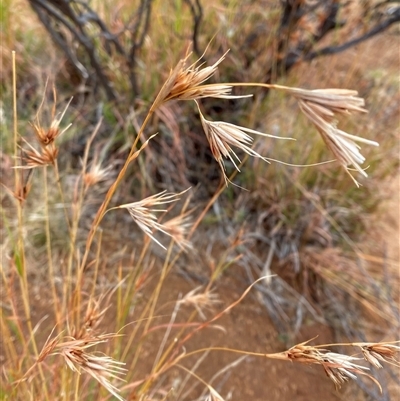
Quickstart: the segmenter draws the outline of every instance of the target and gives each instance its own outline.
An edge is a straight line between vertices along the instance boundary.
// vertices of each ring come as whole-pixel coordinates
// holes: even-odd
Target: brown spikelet
[[[56,90],[53,86],[53,93],[54,103],[52,108],[51,117],[51,122],[47,128],[43,127],[40,121],[40,118],[45,97],[44,96],[42,102],[40,105],[35,118],[35,121],[31,124],[34,130],[37,139],[41,146],[46,146],[52,144],[56,138],[63,134],[72,124],[70,124],[61,130],[60,128],[60,124],[72,100],[72,98],[68,101],[67,105],[61,113],[56,114],[56,107],[57,95]]]
[[[273,358],[278,359],[285,359],[300,363],[321,365],[327,375],[333,382],[337,388],[340,388],[342,384],[351,379],[355,380],[358,375],[366,376],[376,383],[381,390],[381,387],[374,377],[367,373],[370,369],[355,362],[362,360],[362,358],[331,352],[323,348],[307,345],[308,341],[294,346],[288,350],[282,353],[272,355]]]
[[[382,368],[382,364],[379,362],[386,362],[394,365],[398,367],[400,366],[399,362],[396,358],[396,354],[400,353],[400,347],[392,343],[362,343],[358,346],[360,347],[364,357],[367,361],[377,368]]]
[[[22,159],[25,164],[16,168],[28,169],[40,167],[48,165],[54,165],[59,151],[57,147],[53,143],[45,147],[41,147],[39,151],[34,148],[28,144],[30,148],[29,150],[25,149],[21,149],[23,154]]]
[[[161,104],[173,99],[180,100],[196,100],[207,97],[222,98],[240,98],[249,96],[235,96],[231,95],[232,86],[223,84],[203,85],[205,81],[209,80],[216,72],[220,63],[226,58],[227,51],[213,65],[202,68],[204,64],[199,64],[201,58],[187,67],[187,61],[190,56],[190,53],[183,59],[179,61],[175,68],[171,72],[159,93],[154,103],[153,108],[157,108]]]

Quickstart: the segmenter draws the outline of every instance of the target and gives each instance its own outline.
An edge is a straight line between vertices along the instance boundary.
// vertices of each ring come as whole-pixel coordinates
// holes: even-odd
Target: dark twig
[[[365,34],[358,37],[342,44],[338,46],[328,46],[323,48],[319,50],[314,51],[304,56],[303,59],[308,61],[320,56],[339,53],[368,39],[388,29],[392,25],[397,22],[400,22],[400,7],[394,10],[391,14],[390,17],[375,26]]]
[[[304,3],[299,1],[292,1],[286,0],[283,4],[281,23],[279,30],[279,35],[280,39],[277,46],[278,52],[285,54],[279,58],[275,66],[270,69],[266,76],[266,82],[270,84],[274,71],[279,76],[286,73],[298,62],[302,55],[310,51],[314,45],[320,41],[328,32],[340,25],[337,21],[337,14],[340,6],[336,0],[324,1],[320,1],[310,6],[304,5]],[[317,30],[317,33],[313,35],[311,39],[301,40],[294,49],[289,48],[290,37],[293,32],[298,29],[298,25],[301,18],[307,14],[315,12],[320,7],[324,7],[327,11],[326,16],[321,22]]]
[[[150,21],[152,0],[141,0],[140,6],[139,6],[135,23],[131,29],[132,35],[132,44],[129,53],[127,61],[129,70],[129,76],[131,84],[132,89],[135,95],[137,95],[139,91],[135,72],[135,68],[137,52],[143,45],[145,37],[149,29]]]
[[[52,25],[47,13],[44,13],[42,9],[35,3],[31,3],[32,8],[36,13],[42,24],[46,26],[48,31],[50,35],[54,41],[64,52],[68,60],[75,69],[76,73],[80,76],[85,80],[89,78],[89,74],[86,68],[80,63],[75,54],[71,51],[71,47],[67,45],[65,39],[62,34],[55,29]]]
[[[116,100],[117,97],[108,78],[103,71],[103,70],[96,54],[96,49],[92,39],[87,34],[82,23],[72,8],[69,0],[54,0],[50,1],[42,0],[29,0],[32,7],[46,27],[57,45],[66,53],[68,58],[81,73],[83,69],[78,67],[77,58],[73,56],[70,45],[67,40],[61,32],[58,24],[63,25],[85,49],[91,64],[101,85],[104,89],[109,100]],[[45,13],[48,17],[43,17]]]
[[[97,83],[103,88],[108,99],[112,101],[118,98],[107,72],[108,68],[107,63],[103,64],[98,54],[99,46],[96,40],[100,37],[102,45],[108,57],[114,57],[114,51],[120,55],[124,61],[131,86],[131,95],[136,96],[140,93],[135,72],[137,52],[142,47],[150,25],[152,0],[141,0],[136,16],[135,23],[128,23],[119,33],[112,33],[105,23],[94,10],[90,7],[88,2],[83,0],[27,0],[49,33],[52,39],[61,49],[79,77],[84,80],[89,80],[95,89]],[[125,48],[120,40],[120,35],[130,29],[132,41],[129,48]],[[79,45],[85,51],[80,53],[80,58],[76,53],[74,43]],[[65,35],[65,31],[71,33],[72,41],[68,39],[69,35]],[[98,30],[97,34],[92,33],[94,27]],[[85,55],[90,59],[85,64]]]
[[[200,0],[185,0],[185,2],[188,6],[192,15],[193,21],[192,39],[193,45],[193,50],[195,54],[199,57],[201,57],[202,53],[199,48],[198,37],[201,23],[203,15],[203,10],[201,5]]]
[[[290,1],[285,2],[282,14],[280,33],[281,37],[284,29],[286,29],[287,34],[279,40],[278,50],[284,50],[286,41],[288,41],[289,34],[301,17],[307,13],[315,10],[317,6],[324,6],[328,11],[326,16],[320,24],[317,34],[313,35],[311,40],[305,41],[300,41],[293,50],[288,50],[287,54],[277,63],[276,70],[279,76],[287,72],[300,60],[309,61],[321,56],[339,53],[369,39],[378,34],[383,32],[395,23],[400,21],[400,7],[392,9],[385,20],[377,24],[366,33],[344,43],[338,46],[328,46],[318,50],[312,50],[315,45],[332,30],[345,24],[344,22],[338,22],[337,17],[340,5],[337,0],[332,0],[330,3],[326,2],[320,2],[315,4],[312,9],[300,9],[302,2],[294,2],[294,6]],[[267,72],[266,82],[271,82],[272,69]]]
[[[118,39],[118,34],[112,34],[108,29],[104,22],[100,18],[94,11],[94,10],[90,8],[88,4],[82,2],[78,2],[87,10],[87,13],[82,15],[80,19],[83,24],[87,24],[89,22],[94,22],[99,28],[102,34],[108,45],[108,41],[114,44],[116,51],[120,54],[126,57],[126,53],[125,50],[121,44]],[[112,55],[110,51],[107,52],[110,56]]]

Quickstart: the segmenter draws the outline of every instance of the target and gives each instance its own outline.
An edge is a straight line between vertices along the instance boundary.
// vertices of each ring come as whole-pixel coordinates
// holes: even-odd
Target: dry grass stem
[[[155,213],[164,212],[164,213],[168,211],[167,209],[159,209],[154,207],[175,202],[180,199],[179,197],[188,190],[188,189],[179,193],[169,193],[165,191],[146,198],[140,201],[121,205],[111,209],[127,209],[133,219],[142,231],[163,248],[166,249],[153,235],[153,231],[159,231],[171,237],[176,236],[178,231],[185,232],[186,228],[177,228],[178,223],[187,224],[184,220],[177,220],[169,225],[158,223],[158,219]]]
[[[269,163],[268,159],[262,156],[251,148],[250,146],[253,142],[253,138],[248,133],[254,134],[267,137],[279,139],[285,139],[294,140],[291,138],[284,138],[267,134],[254,130],[221,121],[213,122],[206,119],[203,115],[197,102],[196,103],[199,110],[201,122],[212,153],[215,159],[219,164],[224,176],[227,185],[229,181],[225,171],[224,158],[229,159],[238,171],[240,171],[237,162],[241,162],[239,158],[231,147],[234,146],[253,157],[259,158]]]

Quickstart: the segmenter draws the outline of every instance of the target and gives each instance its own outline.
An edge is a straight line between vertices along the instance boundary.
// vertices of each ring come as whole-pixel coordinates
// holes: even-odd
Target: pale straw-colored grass
[[[24,341],[25,351],[29,349],[34,354],[40,375],[45,400],[51,399],[50,388],[45,379],[41,364],[50,356],[61,356],[66,366],[73,372],[79,374],[85,372],[119,400],[123,400],[115,384],[128,371],[123,367],[125,362],[119,362],[108,356],[90,350],[118,336],[117,334],[98,334],[99,324],[104,315],[96,303],[90,305],[84,318],[80,316],[88,279],[87,270],[92,267],[95,271],[91,284],[95,289],[101,257],[101,233],[98,229],[106,213],[120,209],[126,209],[140,229],[150,238],[162,247],[167,249],[155,236],[157,231],[169,236],[180,248],[180,252],[191,248],[187,232],[190,226],[190,221],[186,213],[163,222],[157,213],[163,217],[170,210],[164,206],[176,202],[186,191],[175,193],[164,191],[143,199],[109,208],[112,198],[125,178],[129,167],[152,142],[153,135],[137,147],[155,110],[170,101],[195,101],[200,114],[200,119],[213,156],[221,168],[225,183],[229,182],[225,167],[225,159],[230,161],[238,171],[240,160],[233,148],[267,162],[269,158],[254,151],[252,147],[253,139],[250,134],[273,139],[282,138],[221,121],[213,122],[200,111],[200,100],[204,98],[241,98],[231,94],[233,86],[258,86],[282,91],[296,98],[303,113],[317,128],[328,147],[347,170],[351,166],[366,177],[365,171],[359,166],[364,162],[356,141],[376,146],[377,143],[344,132],[336,128],[335,115],[365,112],[363,100],[357,97],[355,91],[336,89],[310,91],[297,88],[253,83],[226,83],[204,84],[215,75],[218,67],[225,60],[225,54],[210,66],[205,66],[196,62],[187,66],[188,55],[177,63],[156,97],[138,132],[127,157],[117,176],[112,182],[90,227],[83,254],[77,244],[77,234],[86,192],[95,184],[108,177],[108,170],[96,162],[87,170],[90,143],[85,154],[82,171],[76,182],[83,186],[74,198],[72,225],[66,213],[70,239],[62,293],[64,298],[60,300],[55,284],[51,232],[48,223],[46,227],[47,255],[58,334],[52,339],[48,338],[40,353],[37,348],[36,333],[31,326],[29,287],[26,270],[22,232],[24,225],[21,204],[18,210],[19,231],[16,251],[18,259],[25,314],[29,327],[29,334]],[[199,331],[214,324],[217,320],[241,302],[254,283],[240,298],[208,320],[200,323],[187,322],[171,344],[162,349],[149,376],[139,380],[141,395],[146,397],[146,392],[161,375],[189,356],[209,350],[232,352],[306,364],[320,365],[337,387],[358,375],[370,377],[369,368],[360,364],[361,358],[333,352],[329,349],[334,345],[311,346],[307,343],[298,344],[283,352],[271,354],[259,354],[244,350],[232,350],[224,348],[210,348],[184,353],[184,346]],[[54,107],[49,129],[44,129],[40,122],[41,104],[33,126],[37,146],[27,142],[20,168],[29,169],[44,167],[45,201],[48,207],[47,186],[47,165],[54,167],[56,181],[62,186],[57,161],[59,150],[56,140],[69,126],[62,129],[60,125],[68,106],[57,116]],[[155,320],[157,302],[166,276],[176,260],[169,247],[157,286],[141,317],[145,321],[142,337],[136,335],[139,329],[134,329],[127,345],[138,345],[131,367],[135,365],[143,348],[142,341],[151,330],[150,324]],[[396,344],[384,343],[344,344],[358,348],[366,361],[378,368],[383,361],[398,365],[397,355],[399,348]],[[217,301],[209,286],[202,292],[192,290],[178,304],[191,305],[205,321],[205,311],[215,305]],[[141,267],[131,277],[127,294],[134,293],[142,272]],[[210,386],[205,383],[210,392],[209,400],[222,400],[221,396]],[[143,247],[138,265],[143,265],[148,249],[148,240]],[[34,370],[30,368],[21,380],[27,385],[27,379]],[[99,239],[95,254],[92,247],[95,238]],[[130,298],[124,298],[125,305],[130,305]],[[16,143],[20,141],[15,128]],[[16,191],[19,178],[16,173]],[[119,304],[123,303],[119,294]],[[15,157],[18,152],[15,145]]]

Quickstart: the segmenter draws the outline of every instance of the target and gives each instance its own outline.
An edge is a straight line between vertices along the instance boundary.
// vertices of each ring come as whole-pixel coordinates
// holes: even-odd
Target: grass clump
[[[380,385],[370,374],[368,366],[359,365],[360,358],[330,351],[333,344],[314,346],[304,343],[298,344],[283,352],[268,354],[236,349],[209,347],[189,352],[183,351],[197,333],[209,328],[218,328],[216,322],[241,302],[256,283],[267,278],[258,279],[235,301],[211,317],[206,317],[216,306],[216,295],[211,288],[226,265],[216,266],[206,286],[189,292],[175,303],[165,322],[159,321],[162,313],[159,302],[168,275],[181,257],[183,251],[194,253],[191,237],[209,209],[234,178],[228,176],[224,165],[227,158],[240,173],[241,160],[235,153],[236,149],[265,162],[271,161],[251,148],[252,139],[248,133],[277,138],[271,135],[225,122],[211,122],[200,112],[201,122],[214,159],[221,169],[221,184],[214,196],[195,219],[189,217],[188,201],[177,216],[165,221],[157,217],[156,212],[169,213],[169,209],[158,209],[176,202],[186,191],[176,194],[165,191],[133,202],[111,206],[119,187],[125,182],[131,165],[138,162],[142,153],[152,146],[155,135],[145,136],[147,126],[154,114],[167,103],[173,101],[194,101],[199,109],[202,98],[238,98],[231,93],[233,86],[253,86],[280,91],[296,99],[302,112],[316,125],[325,142],[349,175],[350,164],[362,175],[366,175],[359,165],[365,160],[355,143],[377,144],[337,129],[332,117],[337,113],[364,112],[364,103],[354,90],[307,90],[280,85],[249,83],[204,83],[216,73],[223,57],[211,66],[187,65],[187,55],[170,73],[151,106],[119,171],[112,178],[108,168],[102,166],[97,157],[89,162],[92,144],[102,123],[97,124],[86,144],[80,172],[75,176],[70,206],[66,202],[65,181],[57,163],[60,152],[59,137],[70,125],[63,126],[62,118],[68,113],[67,105],[61,113],[57,113],[55,89],[50,122],[46,125],[42,122],[43,102],[39,106],[32,128],[34,133],[32,142],[18,134],[15,100],[14,153],[16,158],[14,188],[9,190],[14,202],[16,222],[9,221],[9,241],[12,251],[8,268],[2,267],[2,278],[9,312],[3,316],[2,329],[7,358],[3,379],[9,395],[18,400],[28,393],[35,398],[50,400],[62,393],[67,398],[103,398],[103,388],[118,399],[155,397],[165,374],[173,369],[181,370],[203,382],[185,363],[193,355],[222,351],[321,366],[337,387],[359,375],[367,376]],[[22,174],[24,170],[39,171],[42,178],[42,201],[44,210],[45,256],[43,277],[48,285],[48,297],[52,310],[47,318],[36,311],[32,291],[32,273],[26,241],[27,226],[25,202],[35,181],[26,183]],[[116,277],[110,290],[100,290],[106,264],[102,228],[106,215],[115,214],[117,209],[126,209],[142,231],[147,235],[138,251],[131,254],[132,270],[125,272],[121,260],[111,273]],[[58,255],[50,226],[51,219],[49,189],[49,174],[54,177],[63,204],[68,243],[67,250]],[[357,348],[366,361],[375,367],[386,361],[398,364],[396,354],[399,349],[395,342],[344,344]],[[84,245],[79,241],[83,211],[90,192],[100,183],[109,180],[109,186],[86,234]],[[165,333],[148,372],[137,376],[137,367],[151,341],[152,334],[160,330]],[[150,252],[152,240],[164,249],[164,261],[160,272],[154,273],[154,260]],[[113,332],[105,332],[101,323],[115,301],[117,305]],[[183,321],[177,321],[180,308],[189,305],[195,310]],[[298,220],[298,208],[288,205],[287,224]],[[147,300],[140,300],[141,289],[153,281],[153,287]],[[172,240],[168,247],[157,239],[157,231],[166,234]],[[205,383],[211,398],[223,399],[214,387]],[[51,329],[42,346],[45,330],[44,323],[47,319]],[[52,381],[47,380],[47,371],[59,372]],[[100,387],[89,385],[91,377]],[[12,341],[11,333],[20,341]],[[158,279],[149,280],[155,273]],[[64,363],[70,370],[61,369]]]

